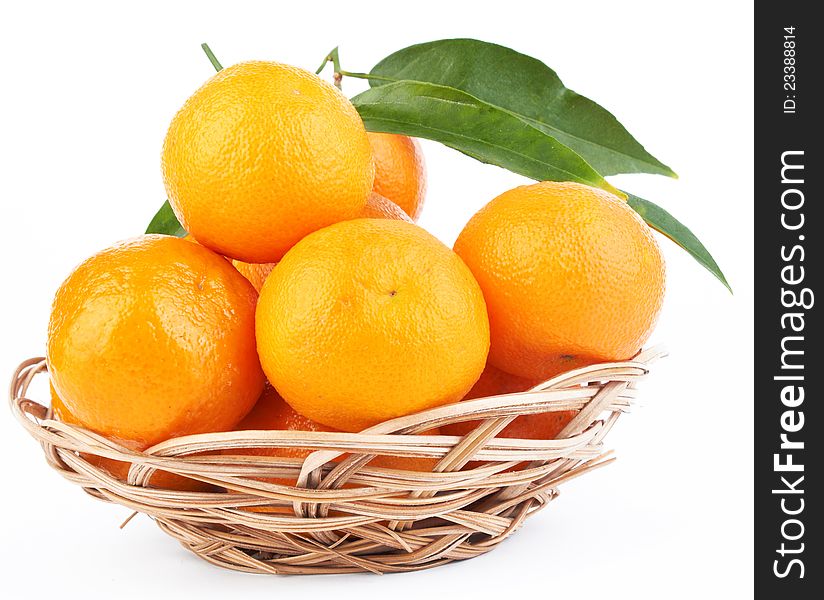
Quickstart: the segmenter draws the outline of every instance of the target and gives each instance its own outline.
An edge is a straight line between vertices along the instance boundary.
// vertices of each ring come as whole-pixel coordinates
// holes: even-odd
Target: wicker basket
[[[161,528],[203,559],[223,567],[254,573],[303,574],[369,571],[376,573],[414,571],[476,556],[491,550],[558,495],[558,484],[611,462],[601,443],[621,413],[626,412],[636,396],[635,383],[648,373],[648,363],[664,354],[660,349],[644,351],[631,361],[596,365],[565,373],[527,392],[460,402],[382,423],[360,433],[281,431],[248,431],[195,435],[168,440],[140,454],[84,429],[51,419],[50,409],[25,397],[33,378],[47,369],[42,357],[25,361],[14,374],[10,391],[11,411],[41,445],[49,465],[93,496],[150,516]],[[494,437],[518,415],[573,409],[580,411],[555,440],[525,440]],[[145,486],[156,468],[211,484],[219,491],[185,492]],[[371,467],[369,462],[376,455],[440,458],[433,473]],[[297,446],[317,450],[304,460],[244,454],[243,449]],[[131,463],[128,481],[122,481],[87,461],[88,454]],[[413,434],[451,423],[481,419],[479,426],[463,437]],[[297,486],[279,485],[271,480],[297,479]]]

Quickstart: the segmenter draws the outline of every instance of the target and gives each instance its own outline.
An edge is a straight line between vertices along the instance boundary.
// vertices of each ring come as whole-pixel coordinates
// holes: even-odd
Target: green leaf
[[[652,228],[663,234],[689,253],[694,259],[711,273],[732,293],[731,288],[720,268],[707,249],[692,232],[664,209],[649,201],[625,192],[628,198],[627,202]]]
[[[502,46],[473,39],[448,39],[410,46],[383,59],[371,70],[369,84],[376,88],[397,80],[411,80],[448,86],[465,92],[484,102],[513,114],[553,137],[579,154],[598,172],[605,176],[623,173],[647,173],[676,176],[670,168],[651,155],[618,121],[611,113],[593,101],[566,88],[553,70],[539,60]]]
[[[183,237],[187,235],[187,231],[181,226],[170,205],[167,199],[154,216],[151,221],[146,230],[146,234],[164,234],[179,237]]]
[[[399,81],[370,89],[356,96],[352,100],[368,130],[409,135],[438,141],[481,161],[499,166],[528,177],[539,180],[574,181],[602,188],[617,194],[622,194],[613,187],[579,155],[550,135],[505,110],[482,101],[464,92],[447,86],[415,81]]]

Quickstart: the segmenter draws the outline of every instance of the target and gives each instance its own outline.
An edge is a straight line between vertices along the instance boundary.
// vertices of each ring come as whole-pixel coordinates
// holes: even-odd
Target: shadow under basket
[[[187,436],[169,440],[138,453],[88,430],[53,419],[49,408],[25,397],[34,377],[47,372],[44,358],[26,360],[15,372],[10,389],[11,409],[20,422],[41,445],[49,465],[93,496],[150,516],[159,527],[201,558],[222,567],[254,573],[300,574],[416,571],[487,553],[514,532],[526,519],[557,497],[559,484],[613,461],[603,449],[603,440],[621,414],[628,411],[636,396],[635,383],[649,373],[648,365],[665,353],[658,348],[642,352],[631,361],[599,364],[562,374],[526,392],[465,401],[390,420],[358,433],[283,431],[241,431]],[[495,436],[517,416],[565,410],[579,411],[554,440],[501,439]],[[147,484],[157,469],[211,485],[211,491],[177,491]],[[427,472],[373,467],[369,461],[378,456],[430,458],[435,469]],[[479,426],[462,437],[442,435],[413,435],[452,423],[477,419]],[[305,460],[248,453],[244,450],[301,447],[314,451]],[[99,466],[101,458],[129,464],[128,480],[121,480]]]

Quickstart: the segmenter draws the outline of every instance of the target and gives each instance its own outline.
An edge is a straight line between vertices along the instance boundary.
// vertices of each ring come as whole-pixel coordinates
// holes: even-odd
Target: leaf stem
[[[382,76],[377,75],[368,73],[352,72],[341,70],[337,72],[342,76],[346,76],[361,79],[371,79],[383,81],[389,81],[394,82],[399,80],[395,78]]]
[[[333,75],[333,82],[336,87],[340,90],[342,90],[342,78],[340,65],[339,52],[339,48],[335,47],[330,53],[330,58],[333,65],[334,72]]]
[[[336,46],[327,54],[322,63],[315,72],[318,76],[323,70],[328,62],[332,62],[334,71],[333,76],[333,83],[338,89],[342,88],[341,84],[342,76],[340,71],[339,48]]]
[[[368,73],[354,72],[343,70],[341,67],[339,53],[339,47],[334,47],[326,56],[321,64],[315,72],[318,75],[323,71],[327,63],[332,62],[334,71],[333,76],[333,81],[335,86],[341,89],[342,85],[342,80],[344,76],[360,79],[371,79],[392,82],[399,81],[396,78],[381,76]]]
[[[323,71],[327,64],[327,63],[332,61],[332,51],[331,51],[324,57],[323,61],[317,69],[316,68],[315,74],[318,75]]]
[[[202,43],[201,47],[215,69],[217,72],[222,71],[223,67],[214,54],[207,43]]]
[[[341,68],[340,66],[339,51],[339,47],[336,46],[329,54],[329,58],[333,65],[335,72],[340,72]]]

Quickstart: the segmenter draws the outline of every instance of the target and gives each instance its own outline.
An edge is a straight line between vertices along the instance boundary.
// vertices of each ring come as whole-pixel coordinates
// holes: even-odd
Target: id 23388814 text
[[[785,114],[795,114],[797,106],[796,90],[797,86],[796,61],[796,38],[795,31],[796,27],[790,26],[784,28],[783,45],[783,86],[785,94],[785,98],[783,104],[783,110]]]

